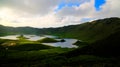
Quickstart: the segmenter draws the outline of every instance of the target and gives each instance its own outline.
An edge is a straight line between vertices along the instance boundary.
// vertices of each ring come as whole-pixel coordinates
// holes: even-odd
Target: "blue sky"
[[[72,2],[65,3],[67,2],[61,2],[58,6],[58,8],[54,11],[58,11],[65,7],[65,6],[70,7],[75,6],[79,6],[81,4],[77,2],[72,3]]]
[[[76,6],[80,6],[81,3],[77,2],[67,2],[67,3],[63,1],[58,5],[58,8],[54,11],[59,11],[60,10],[66,6],[69,7]],[[104,0],[95,0],[94,8],[95,6],[96,10],[97,11],[101,10],[100,6],[104,4],[105,4],[106,1]]]
[[[96,10],[100,11],[98,10],[100,10],[100,6],[104,4],[105,4],[106,1],[104,0],[95,0],[95,6]]]

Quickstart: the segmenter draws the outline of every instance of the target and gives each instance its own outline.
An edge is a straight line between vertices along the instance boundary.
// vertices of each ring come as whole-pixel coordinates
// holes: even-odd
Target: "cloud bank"
[[[109,17],[120,17],[120,9],[119,4],[120,4],[119,0],[106,0],[106,2],[102,5],[100,6],[101,10],[97,11],[95,5],[95,0],[0,0],[0,24],[8,26],[16,26],[14,27],[23,26],[29,26],[41,28],[46,27],[58,27],[67,25],[78,24],[88,21],[98,19]]]

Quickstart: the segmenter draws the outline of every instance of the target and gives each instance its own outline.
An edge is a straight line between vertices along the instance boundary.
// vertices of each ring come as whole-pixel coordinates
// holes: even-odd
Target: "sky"
[[[79,24],[86,22],[91,21],[98,19],[100,19],[112,17],[120,17],[120,0],[0,0],[0,25],[10,26],[17,27],[29,26],[32,27],[41,28],[58,27],[70,25]]]

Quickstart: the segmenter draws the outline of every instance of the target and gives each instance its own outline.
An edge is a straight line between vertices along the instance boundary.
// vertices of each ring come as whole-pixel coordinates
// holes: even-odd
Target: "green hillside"
[[[91,22],[87,22],[82,24],[77,25],[73,25],[59,28],[49,29],[48,29],[51,34],[53,34],[63,37],[77,38],[78,39],[89,42],[94,42],[98,40],[102,39],[106,37],[119,30],[120,30],[120,18],[105,18],[107,19],[96,20]]]

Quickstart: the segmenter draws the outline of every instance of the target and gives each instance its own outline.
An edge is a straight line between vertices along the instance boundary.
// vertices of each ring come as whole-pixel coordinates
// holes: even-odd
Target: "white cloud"
[[[82,17],[86,17],[91,16],[91,12],[92,12],[96,11],[94,9],[94,0],[89,1],[91,2],[86,2],[82,4],[79,6],[67,7],[69,6],[64,7],[63,9],[58,12],[58,16],[73,16]]]
[[[105,4],[101,6],[102,10],[96,13],[95,18],[97,16],[99,18],[112,17],[120,17],[120,12],[119,14],[120,10],[120,6],[119,8],[120,4],[120,0],[106,0],[106,4]]]
[[[92,1],[87,1],[87,2],[80,4],[82,5],[70,7],[67,6],[65,7],[57,13],[57,17],[62,17],[65,19],[62,19],[62,23],[63,22],[66,24],[70,24],[68,25],[75,24],[79,24],[83,22],[79,22],[83,20],[81,19],[88,18],[93,18],[93,16],[95,12],[94,4],[94,0],[90,0]]]

